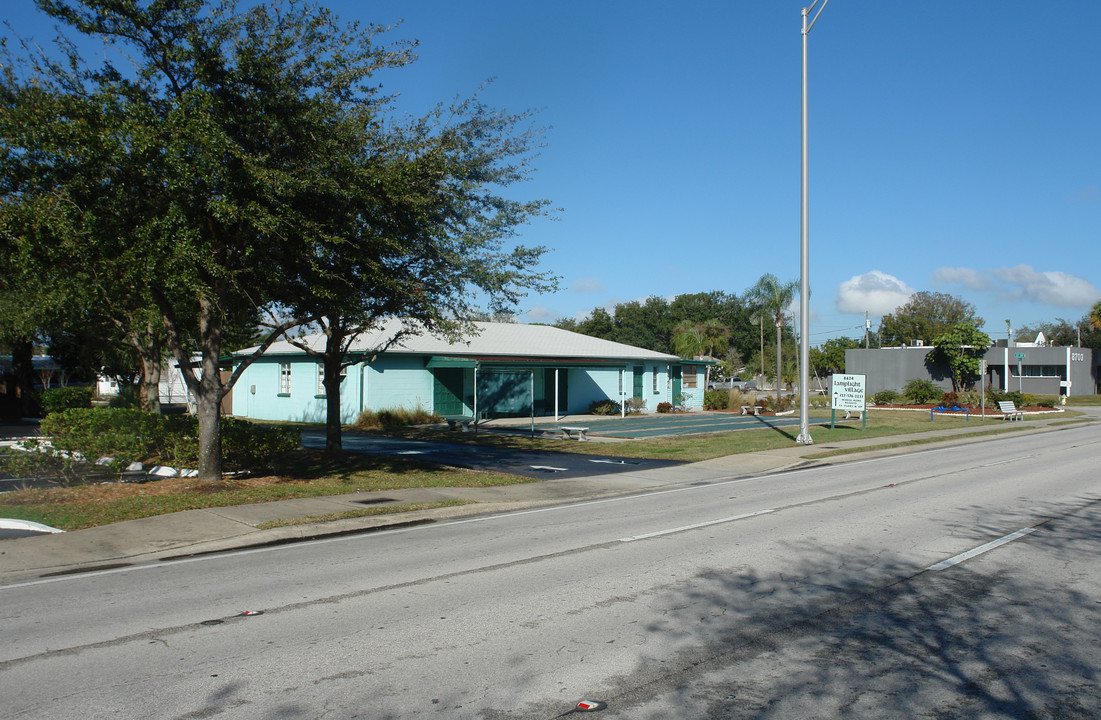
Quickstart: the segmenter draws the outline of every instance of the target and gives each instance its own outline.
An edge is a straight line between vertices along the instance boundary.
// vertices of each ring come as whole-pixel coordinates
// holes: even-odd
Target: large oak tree
[[[53,243],[100,275],[103,297],[126,297],[155,309],[165,340],[198,404],[200,478],[211,480],[221,477],[220,404],[247,365],[290,328],[318,321],[350,338],[378,315],[408,310],[411,298],[465,298],[467,284],[448,272],[457,256],[482,261],[484,286],[506,302],[518,289],[547,281],[534,271],[540,248],[504,252],[500,244],[514,225],[543,210],[544,204],[509,204],[484,187],[528,171],[525,162],[498,164],[499,159],[526,155],[528,138],[514,135],[518,119],[467,106],[468,131],[456,133],[450,146],[433,113],[420,120],[397,120],[374,75],[412,61],[412,43],[378,44],[383,26],[344,25],[326,9],[286,2],[238,10],[234,3],[199,0],[39,0],[39,7],[65,25],[119,50],[97,67],[86,66],[76,44],[61,43],[59,55],[40,55],[21,67],[5,56],[2,119],[4,203],[23,212],[42,204],[52,210],[8,231],[42,224]],[[254,352],[225,364],[227,331],[254,317],[266,318]],[[440,324],[459,321],[468,305],[457,300],[439,306]],[[505,175],[480,174],[505,166]]]

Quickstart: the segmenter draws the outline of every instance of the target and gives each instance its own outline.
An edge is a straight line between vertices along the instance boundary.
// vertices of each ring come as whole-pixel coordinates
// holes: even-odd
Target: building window
[[[655,395],[659,393],[659,370],[658,366],[653,366],[652,385],[652,391]]]
[[[1019,375],[1017,371],[1017,366],[1010,364],[1012,378],[1020,376],[1027,377],[1057,377],[1062,379],[1065,371],[1065,367],[1060,365],[1026,365],[1022,366]]]
[[[693,365],[685,365],[683,375],[683,388],[697,388],[697,366]]]
[[[289,395],[291,386],[291,363],[280,363],[279,367],[280,373],[280,387],[279,394],[284,395]]]
[[[317,389],[316,393],[317,397],[323,397],[327,394],[324,385],[324,365],[318,362]],[[343,382],[347,374],[347,367],[342,367],[340,371],[340,381]]]

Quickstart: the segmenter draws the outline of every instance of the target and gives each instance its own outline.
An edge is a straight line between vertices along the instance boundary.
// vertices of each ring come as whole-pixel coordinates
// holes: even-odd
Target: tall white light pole
[[[799,381],[800,399],[800,431],[796,442],[806,445],[813,444],[809,429],[809,255],[809,183],[808,126],[807,39],[810,31],[827,4],[830,0],[822,0],[822,6],[808,23],[808,17],[820,0],[814,0],[809,6],[802,9],[803,26],[802,31],[802,163],[801,214],[801,274],[800,297],[800,373]]]

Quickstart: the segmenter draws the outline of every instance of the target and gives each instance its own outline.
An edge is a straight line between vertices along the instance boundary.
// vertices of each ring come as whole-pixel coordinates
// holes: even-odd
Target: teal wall
[[[233,411],[237,416],[255,419],[320,423],[325,419],[326,399],[318,394],[318,362],[300,357],[263,357],[246,368],[233,390]],[[357,364],[349,367],[341,388],[341,422],[353,424],[363,409],[378,410],[398,408],[433,410],[434,377],[422,357],[384,356],[369,365]],[[564,368],[559,371],[568,388],[567,406],[558,408],[564,414],[584,414],[594,401],[605,399],[620,400],[619,379],[622,368],[626,397],[633,393],[633,365],[604,368]],[[496,412],[512,415],[530,414],[531,388],[529,370],[502,372],[479,371],[479,412],[486,411],[488,402],[496,402]],[[647,410],[654,411],[658,403],[672,401],[667,365],[643,364],[643,395]],[[554,410],[553,374],[537,368],[534,375],[536,407],[538,414],[552,414]],[[463,391],[467,414],[473,415],[474,372],[465,368]],[[290,393],[280,393],[280,362],[289,362],[291,366]],[[690,406],[702,406],[703,390],[693,391]],[[652,381],[657,370],[657,393]]]

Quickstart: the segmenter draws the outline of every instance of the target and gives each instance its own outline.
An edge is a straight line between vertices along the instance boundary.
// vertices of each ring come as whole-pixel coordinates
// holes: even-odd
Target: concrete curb
[[[998,427],[989,426],[925,432],[734,455],[678,466],[487,488],[417,488],[192,510],[70,532],[11,539],[0,542],[0,584],[10,584],[57,575],[331,537],[391,530],[422,524],[642,493],[656,489],[779,473],[805,467],[824,466],[1004,437],[977,433]],[[286,526],[263,530],[256,526],[275,519],[300,519],[387,504],[429,503],[454,499],[472,501],[471,504]],[[1033,433],[1059,430],[1048,421],[1014,431]],[[1085,422],[1096,423],[1101,416],[1101,408],[1083,418]],[[886,447],[896,443],[908,443],[900,447]],[[845,454],[828,455],[839,450]]]

